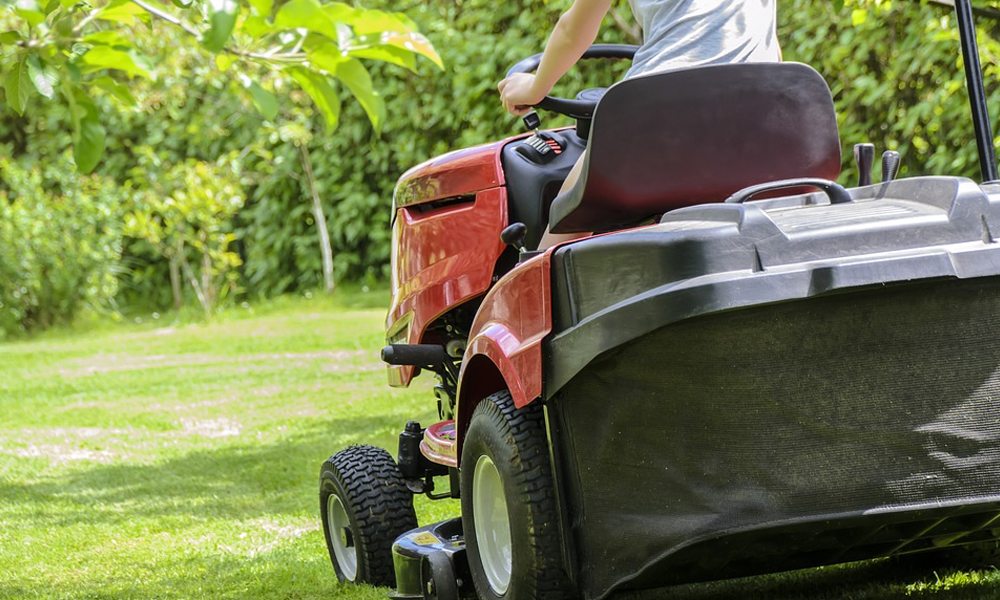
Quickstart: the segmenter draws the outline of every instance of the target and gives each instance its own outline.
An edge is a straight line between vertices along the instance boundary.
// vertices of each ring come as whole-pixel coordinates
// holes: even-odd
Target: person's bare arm
[[[550,92],[555,83],[578,61],[586,49],[594,42],[600,29],[601,22],[609,10],[613,0],[575,0],[569,9],[561,15],[547,43],[540,65],[535,74],[516,74],[501,81],[498,86],[505,109],[516,115],[525,114],[546,95]]]

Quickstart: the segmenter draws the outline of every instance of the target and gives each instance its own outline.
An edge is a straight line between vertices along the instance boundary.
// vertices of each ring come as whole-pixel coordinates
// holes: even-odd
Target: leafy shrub
[[[65,158],[49,168],[39,167],[26,168],[7,159],[0,159],[0,305],[0,337],[70,321],[84,308],[106,309],[112,306],[116,290],[115,270],[121,253],[120,198],[106,182],[96,177],[75,177],[69,159]]]
[[[901,176],[928,175],[962,175],[978,179],[978,161],[964,81],[957,28],[952,7],[915,0],[848,0],[844,2],[810,2],[806,0],[786,0],[778,4],[783,23],[779,33],[787,59],[810,63],[826,77],[835,96],[844,151],[844,184],[857,181],[850,145],[860,142],[874,142],[879,149],[896,149],[902,156]],[[1000,62],[1000,43],[995,35],[998,23],[995,17],[979,17],[979,37],[994,130],[1000,122]]]
[[[211,315],[220,303],[238,289],[238,274],[235,270],[242,264],[240,257],[232,250],[236,237],[233,232],[232,218],[243,205],[244,199],[238,178],[239,172],[231,155],[214,164],[193,160],[184,161],[159,173],[160,169],[142,163],[133,182],[142,183],[141,191],[133,194],[125,221],[125,236],[145,241],[156,254],[167,261],[175,310],[182,308],[183,288],[189,286],[206,314]],[[150,148],[141,148],[140,155],[156,158]]]

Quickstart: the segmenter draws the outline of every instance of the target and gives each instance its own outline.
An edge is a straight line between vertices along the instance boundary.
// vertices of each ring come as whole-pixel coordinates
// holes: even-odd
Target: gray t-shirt
[[[626,78],[635,77],[672,69],[716,64],[746,62],[780,62],[780,49],[776,34],[776,0],[630,0],[635,15],[642,28],[644,41]]]

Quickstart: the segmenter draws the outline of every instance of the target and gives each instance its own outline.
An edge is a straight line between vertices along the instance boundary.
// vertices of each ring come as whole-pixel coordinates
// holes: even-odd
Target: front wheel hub
[[[512,569],[511,531],[508,512],[501,478],[498,469],[490,457],[483,455],[478,460],[474,468],[472,497],[476,540],[481,561],[491,589],[498,596],[505,594],[510,584]]]
[[[349,581],[355,581],[357,577],[357,553],[350,527],[350,523],[342,501],[336,494],[331,494],[327,501],[327,513],[332,545],[336,559],[345,579]]]

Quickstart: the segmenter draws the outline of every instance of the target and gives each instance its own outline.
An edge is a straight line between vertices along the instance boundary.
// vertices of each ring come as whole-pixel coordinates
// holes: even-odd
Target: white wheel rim
[[[499,596],[506,592],[510,583],[512,570],[511,536],[509,518],[502,482],[497,468],[491,459],[484,455],[479,458],[475,466],[473,477],[473,504],[475,532],[479,556],[492,591]]]
[[[357,550],[354,544],[354,537],[350,527],[350,522],[341,499],[335,493],[328,496],[327,509],[329,536],[336,560],[344,578],[350,581],[355,581],[357,574]]]

